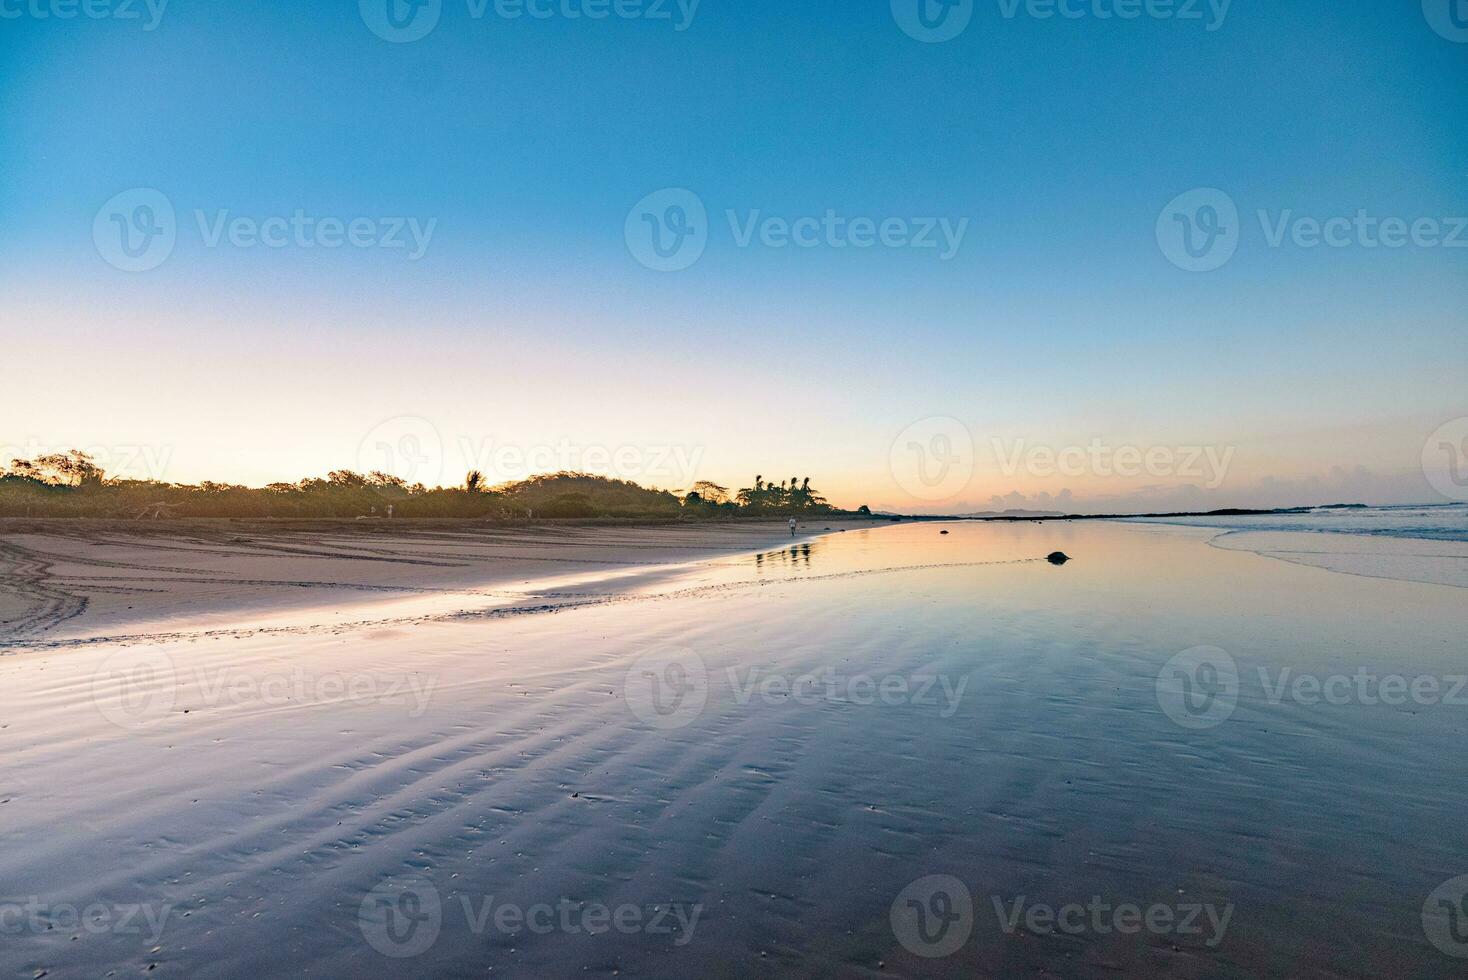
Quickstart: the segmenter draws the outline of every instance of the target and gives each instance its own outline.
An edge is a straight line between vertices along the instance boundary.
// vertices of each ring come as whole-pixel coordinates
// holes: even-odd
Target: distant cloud
[[[1293,479],[1266,477],[1248,486],[1225,486],[1212,490],[1194,484],[1174,485],[1157,484],[1140,487],[1124,494],[1079,497],[1070,488],[1027,494],[1016,491],[992,495],[983,502],[957,501],[944,504],[917,506],[888,505],[880,509],[894,512],[924,514],[960,514],[1010,510],[1055,511],[1084,514],[1195,511],[1235,508],[1262,509],[1342,503],[1393,504],[1429,503],[1441,500],[1418,471],[1381,473],[1361,465],[1336,465],[1321,473]]]

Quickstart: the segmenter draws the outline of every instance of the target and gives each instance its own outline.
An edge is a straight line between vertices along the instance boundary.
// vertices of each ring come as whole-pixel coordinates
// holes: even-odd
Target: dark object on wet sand
[[[1063,553],[1058,551],[1050,554],[1046,557],[1047,561],[1055,565],[1062,565],[1070,560],[1070,557]]]
[[[945,535],[949,534],[949,530],[942,530],[941,529],[940,534]]]

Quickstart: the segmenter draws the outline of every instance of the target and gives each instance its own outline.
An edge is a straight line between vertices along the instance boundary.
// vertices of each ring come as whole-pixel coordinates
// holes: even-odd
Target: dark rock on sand
[[[1045,559],[1054,565],[1062,565],[1070,560],[1069,556],[1061,552],[1057,551],[1050,554]]]

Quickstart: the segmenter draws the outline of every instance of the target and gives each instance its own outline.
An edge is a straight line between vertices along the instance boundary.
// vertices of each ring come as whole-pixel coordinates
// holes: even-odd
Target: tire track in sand
[[[0,638],[27,636],[43,633],[85,612],[89,601],[86,597],[74,594],[49,583],[55,581],[50,574],[51,562],[24,548],[12,544],[0,543],[0,560],[8,566],[0,577],[0,592],[18,596],[27,607],[19,617],[0,625]]]

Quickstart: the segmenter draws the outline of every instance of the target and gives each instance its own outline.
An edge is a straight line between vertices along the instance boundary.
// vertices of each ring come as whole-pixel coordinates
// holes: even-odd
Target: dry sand
[[[790,544],[786,521],[645,525],[544,525],[509,527],[469,521],[193,520],[147,523],[130,521],[0,519],[0,645],[151,634],[184,628],[241,629],[275,624],[308,610],[316,623],[355,621],[370,604],[374,611],[516,602],[530,584],[567,583],[589,575],[638,583],[665,573],[674,565]],[[797,539],[875,523],[818,519],[801,523]]]

